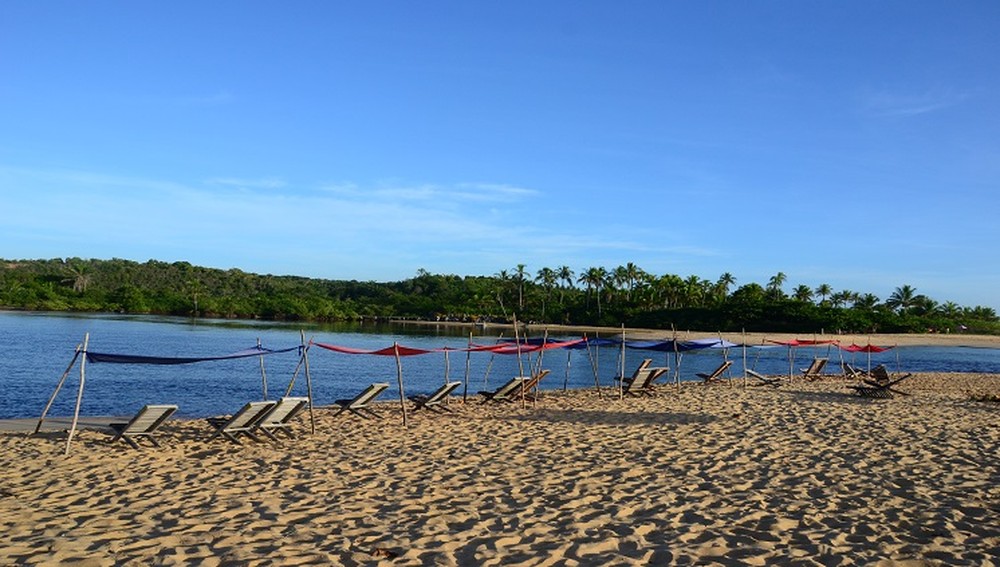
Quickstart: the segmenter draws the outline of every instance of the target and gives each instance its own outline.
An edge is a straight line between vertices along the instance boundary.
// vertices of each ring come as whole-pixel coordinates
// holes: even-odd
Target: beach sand
[[[619,400],[613,391],[545,392],[534,406],[450,402],[451,414],[414,413],[404,430],[397,404],[385,404],[381,421],[332,416],[329,409],[317,409],[316,433],[310,435],[307,417],[298,422],[296,439],[241,445],[208,438],[211,430],[204,421],[171,421],[161,431],[162,449],[133,450],[97,430],[78,433],[70,456],[63,457],[65,432],[29,435],[0,431],[0,564],[33,565],[529,565],[800,564],[804,565],[937,564],[992,565],[1000,562],[1000,404],[970,400],[970,394],[1000,394],[1000,375],[920,374],[898,386],[912,395],[882,401],[857,398],[842,380],[796,381],[777,388],[690,384],[661,386],[656,397]]]

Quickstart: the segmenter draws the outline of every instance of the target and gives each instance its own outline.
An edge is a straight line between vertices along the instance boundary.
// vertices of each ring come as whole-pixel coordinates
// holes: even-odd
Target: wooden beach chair
[[[140,446],[137,441],[140,438],[146,438],[156,447],[160,446],[154,435],[158,428],[177,411],[178,405],[145,405],[128,423],[110,423],[109,425],[117,434],[111,439],[112,443],[120,439],[138,450]]]
[[[273,440],[277,440],[276,433],[282,432],[289,437],[294,437],[291,431],[291,423],[308,405],[309,399],[304,397],[283,397],[276,403],[270,411],[263,416],[258,425],[258,429]]]
[[[551,373],[549,369],[544,369],[539,372],[525,379],[520,386],[515,389],[511,397],[512,401],[519,400],[523,397],[527,398],[530,394],[533,400],[537,399],[538,391],[541,380]]]
[[[845,378],[850,379],[862,380],[867,374],[866,372],[849,364],[845,362],[841,364],[843,370],[843,374]]]
[[[415,395],[408,398],[415,405],[414,410],[425,409],[436,412],[444,411],[449,412],[451,411],[444,403],[454,390],[463,383],[459,381],[454,382],[449,382],[445,383],[430,395]]]
[[[638,377],[640,376],[640,373],[650,366],[652,362],[651,357],[646,359],[642,360],[631,376],[615,376],[614,379],[615,382],[623,381],[627,383],[634,381]]]
[[[335,418],[346,411],[366,419],[370,417],[379,418],[381,417],[371,406],[379,395],[385,391],[389,387],[388,383],[373,383],[366,388],[353,399],[344,399],[336,400],[333,405],[339,410],[334,415]]]
[[[276,405],[276,401],[256,401],[247,403],[235,414],[230,417],[213,417],[206,420],[215,430],[210,439],[221,436],[240,445],[239,435],[245,435],[258,442],[261,440],[254,433],[260,422],[271,409]]]
[[[481,403],[496,402],[507,402],[512,401],[515,392],[520,390],[521,383],[528,379],[525,377],[518,376],[511,379],[493,391],[479,391],[478,394],[484,396]]]
[[[864,378],[861,384],[849,386],[860,396],[864,397],[880,399],[887,399],[892,398],[894,394],[903,395],[909,395],[908,393],[895,389],[895,386],[913,375],[909,373],[897,378],[891,378],[884,366],[880,365],[871,370],[870,374],[870,378]]]
[[[625,383],[622,390],[624,395],[636,397],[641,396],[651,396],[656,395],[653,386],[655,381],[669,370],[664,367],[647,367],[633,379]]]
[[[779,387],[781,383],[781,378],[776,376],[772,377],[759,373],[751,369],[744,369],[747,375],[756,379],[758,381],[753,384],[755,386],[764,386]]]
[[[722,374],[728,370],[734,362],[730,360],[724,360],[712,373],[696,373],[696,375],[703,380],[703,384],[709,384],[717,382],[721,382],[722,378],[721,379]]]
[[[812,380],[822,378],[822,373],[828,361],[828,358],[818,357],[812,361],[809,367],[801,370],[803,373],[803,377]]]

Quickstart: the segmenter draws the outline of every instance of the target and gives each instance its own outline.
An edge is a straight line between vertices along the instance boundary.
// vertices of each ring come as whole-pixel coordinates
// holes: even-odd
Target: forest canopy
[[[523,263],[490,276],[458,276],[418,271],[414,277],[396,282],[349,281],[259,274],[194,266],[186,262],[110,260],[70,258],[42,260],[0,260],[0,309],[128,313],[220,318],[330,322],[371,319],[402,319],[510,322],[515,317],[522,321],[578,325],[626,326],[658,329],[685,328],[725,331],[800,332],[941,332],[1000,333],[1000,323],[993,308],[960,306],[953,302],[941,303],[904,284],[883,300],[871,294],[832,289],[828,284],[791,286],[782,271],[763,284],[749,282],[738,287],[734,276],[726,272],[716,280],[670,274],[652,275],[631,263],[611,269],[593,266],[577,272],[566,266],[529,271]]]

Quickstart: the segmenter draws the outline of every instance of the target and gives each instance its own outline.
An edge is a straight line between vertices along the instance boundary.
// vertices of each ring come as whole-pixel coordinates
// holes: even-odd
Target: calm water
[[[258,339],[265,348],[276,349],[298,346],[303,331],[307,340],[368,350],[390,347],[394,343],[418,348],[465,347],[469,330],[444,327],[378,327],[351,325],[313,327],[268,323],[193,320],[174,318],[0,312],[0,418],[38,417],[85,335],[89,333],[91,352],[172,357],[221,356],[256,346]],[[128,364],[87,363],[82,411],[83,415],[131,415],[146,403],[175,403],[181,416],[196,417],[232,413],[248,400],[263,398],[260,357],[167,366]],[[402,358],[405,395],[430,392],[447,378],[467,382],[469,396],[483,389],[491,389],[520,372],[517,356],[482,353],[451,353],[447,356],[438,353]],[[315,403],[323,406],[337,399],[350,398],[374,381],[388,382],[390,387],[381,400],[399,399],[395,358],[391,357],[341,354],[313,347],[308,354]],[[884,364],[894,371],[951,371],[1000,373],[1000,350],[946,347],[902,347],[872,356],[871,364]],[[620,364],[620,348],[606,347],[592,350],[556,350],[545,352],[541,365],[552,372],[541,384],[546,389],[594,387],[593,359],[601,385],[610,386]],[[264,357],[269,400],[284,394],[300,360],[294,351]],[[784,347],[747,349],[747,365],[761,373],[780,374],[789,372],[788,350]],[[696,379],[695,372],[710,372],[724,359],[721,348],[683,354],[680,367],[681,380]],[[79,365],[77,361],[50,411],[51,416],[71,415],[79,383]],[[833,372],[842,357],[837,348],[798,348],[795,354],[796,371],[816,356],[829,356]],[[673,355],[628,349],[624,358],[628,374],[645,358],[654,358],[654,364],[675,367]],[[743,349],[729,349],[728,357],[734,360],[734,375],[742,376]],[[306,395],[305,375],[300,369],[291,394]],[[844,359],[864,368],[868,363],[867,355],[844,353]],[[477,344],[493,344],[498,337],[489,331],[472,338]],[[536,359],[523,356],[525,368]]]

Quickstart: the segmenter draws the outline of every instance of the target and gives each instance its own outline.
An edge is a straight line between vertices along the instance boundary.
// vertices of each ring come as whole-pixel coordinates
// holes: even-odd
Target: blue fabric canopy
[[[302,347],[298,346],[275,350],[263,348],[259,345],[227,355],[206,357],[165,357],[134,355],[86,352],[87,360],[94,363],[140,364],[163,365],[175,365],[211,361],[234,359],[296,351]]]

